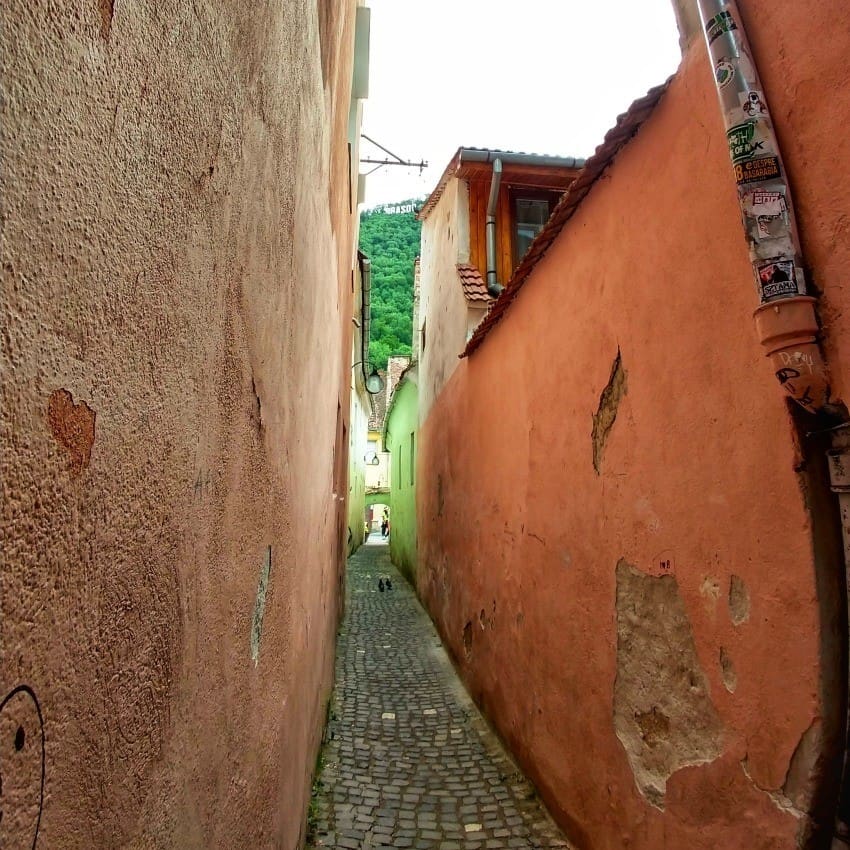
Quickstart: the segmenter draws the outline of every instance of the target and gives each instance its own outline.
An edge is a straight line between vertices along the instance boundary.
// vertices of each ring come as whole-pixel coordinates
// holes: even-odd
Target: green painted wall
[[[355,463],[350,463],[349,469],[348,520],[348,555],[352,554],[362,543],[364,538],[365,494],[365,475],[363,469]]]
[[[417,553],[415,499],[415,484],[418,422],[418,391],[414,375],[409,374],[395,390],[386,425],[386,446],[391,452],[390,496],[391,516],[390,555],[394,564],[414,583]]]

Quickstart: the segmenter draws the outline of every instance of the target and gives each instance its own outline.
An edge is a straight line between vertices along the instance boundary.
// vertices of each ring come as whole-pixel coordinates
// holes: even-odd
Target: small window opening
[[[515,201],[514,258],[516,265],[522,259],[536,236],[542,229],[549,217],[550,211],[550,201],[546,198],[530,198],[518,197]]]

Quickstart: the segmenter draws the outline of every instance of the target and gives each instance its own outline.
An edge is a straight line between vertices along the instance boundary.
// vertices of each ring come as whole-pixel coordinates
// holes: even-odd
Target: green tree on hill
[[[378,368],[385,369],[388,357],[395,354],[410,355],[412,339],[413,263],[419,252],[421,225],[413,213],[387,213],[383,206],[360,213],[360,249],[372,262],[371,313],[372,318],[369,352],[371,363]],[[418,208],[421,204],[421,200],[408,200],[397,203],[401,205],[413,204]]]

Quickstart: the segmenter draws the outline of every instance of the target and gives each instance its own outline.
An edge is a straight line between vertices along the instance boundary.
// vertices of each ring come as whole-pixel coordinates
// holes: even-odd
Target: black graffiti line
[[[32,850],[36,849],[44,800],[44,790],[46,775],[45,761],[46,757],[46,746],[43,716],[39,702],[33,689],[27,685],[19,685],[9,692],[0,704],[0,714],[8,702],[19,693],[26,693],[31,698],[36,709],[39,721],[41,744],[41,762],[40,795],[38,816],[32,846]]]
[[[790,379],[800,377],[800,372],[793,368],[788,367],[778,370],[775,375],[782,384],[786,384]]]

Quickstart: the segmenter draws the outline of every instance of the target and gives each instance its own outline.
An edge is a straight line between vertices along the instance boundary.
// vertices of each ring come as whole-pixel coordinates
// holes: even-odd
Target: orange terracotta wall
[[[659,106],[592,191],[545,256],[504,318],[440,391],[420,430],[418,501],[419,589],[472,691],[532,776],[558,819],[581,848],[777,850],[808,840],[813,792],[834,774],[834,742],[841,706],[840,642],[835,614],[843,585],[828,511],[821,511],[784,397],[756,340],[751,315],[756,303],[720,113],[703,42],[696,41]],[[752,1],[741,4],[784,149],[813,280],[822,288],[826,346],[838,396],[846,398],[850,183],[850,142],[841,128],[850,116],[850,41],[843,4]]]
[[[295,848],[299,844],[332,669],[345,510],[353,242],[347,142],[354,22],[353,2],[291,3],[56,3],[12,1],[3,5],[2,213],[3,540],[0,700],[15,691],[1,710],[2,847],[30,847],[41,808],[38,848]],[[44,746],[44,794],[40,786],[42,729]]]

